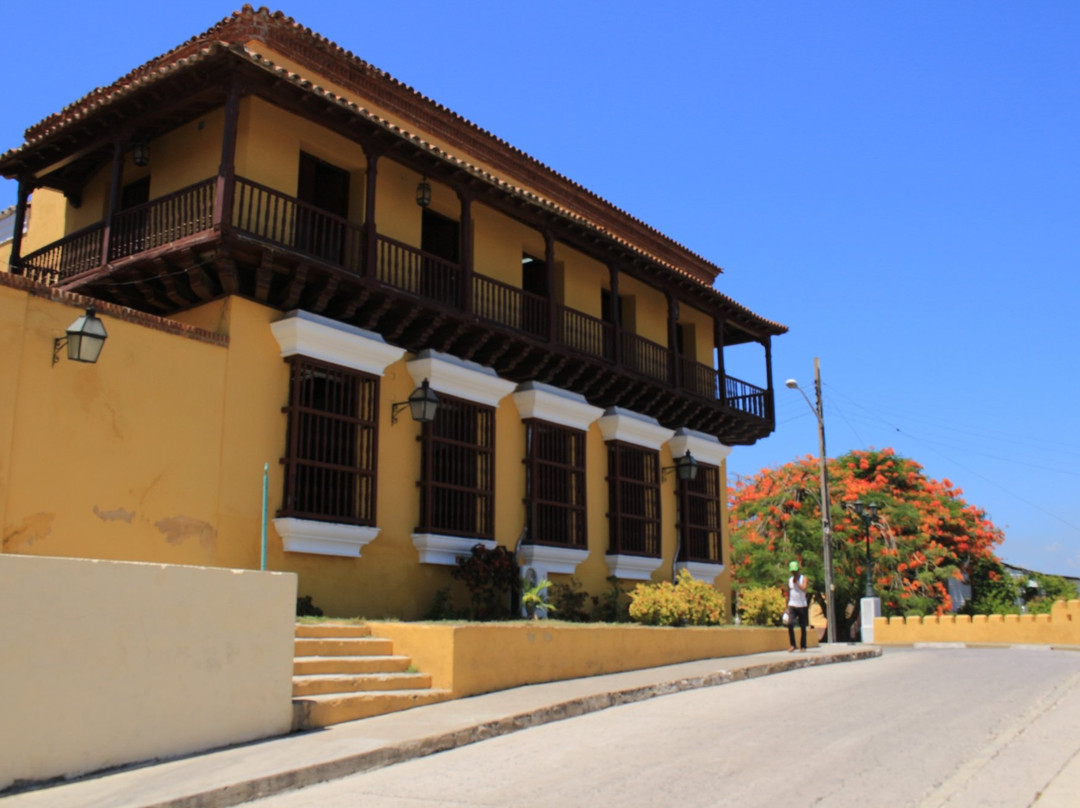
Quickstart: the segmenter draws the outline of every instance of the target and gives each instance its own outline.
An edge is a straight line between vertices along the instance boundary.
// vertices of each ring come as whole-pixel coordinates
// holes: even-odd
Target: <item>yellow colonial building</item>
[[[0,172],[20,185],[0,252],[9,271],[0,275],[0,525],[3,552],[245,568],[261,566],[263,513],[267,513],[267,568],[298,572],[299,590],[330,614],[421,618],[460,557],[478,543],[514,549],[524,569],[600,594],[612,574],[622,582],[668,579],[681,567],[728,590],[724,460],[731,448],[768,436],[774,426],[769,340],[786,331],[713,289],[720,268],[496,137],[278,12],[244,10],[28,129],[24,144],[0,156]],[[60,337],[82,315],[101,322],[108,336],[97,363],[70,362]],[[724,349],[748,343],[762,346],[761,379],[755,385],[726,375]],[[412,399],[436,404],[433,417],[406,405]]]

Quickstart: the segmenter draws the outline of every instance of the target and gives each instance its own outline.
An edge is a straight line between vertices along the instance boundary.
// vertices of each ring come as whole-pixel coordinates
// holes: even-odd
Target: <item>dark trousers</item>
[[[804,650],[806,649],[806,641],[808,621],[808,607],[801,607],[789,606],[789,620],[788,624],[789,644],[791,647],[795,647],[795,626],[796,620],[801,630],[801,643],[799,647]]]

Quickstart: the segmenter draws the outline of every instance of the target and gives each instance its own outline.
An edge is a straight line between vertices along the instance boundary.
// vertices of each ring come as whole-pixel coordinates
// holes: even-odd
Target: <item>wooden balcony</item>
[[[430,347],[485,364],[515,381],[538,380],[578,392],[599,406],[622,406],[649,414],[668,426],[684,426],[715,434],[728,444],[751,443],[773,431],[771,392],[720,372],[607,322],[490,277],[469,273],[461,266],[380,234],[369,237],[365,228],[255,182],[237,177],[231,189],[214,177],[115,215],[111,222],[97,223],[21,258],[21,272],[40,281],[155,313],[170,314],[226,294],[241,294],[281,309],[304,308],[382,333],[390,341],[414,351]]]

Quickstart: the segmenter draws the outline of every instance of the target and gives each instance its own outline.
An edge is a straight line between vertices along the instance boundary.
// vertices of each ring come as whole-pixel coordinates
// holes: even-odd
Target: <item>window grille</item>
[[[721,505],[719,467],[700,463],[695,480],[682,482],[680,488],[681,543],[679,561],[722,563],[721,538]]]
[[[293,357],[289,360],[291,376],[289,402],[283,410],[288,416],[286,455],[282,460],[285,468],[285,489],[281,516],[363,525],[375,524],[376,460],[378,377],[302,357]]]
[[[487,539],[494,539],[494,408],[440,394],[438,415],[433,422],[424,425],[421,479],[421,507],[419,532]]]
[[[658,452],[612,440],[608,445],[609,522],[610,530],[610,553],[659,557],[661,553],[660,534],[660,472]]]
[[[526,428],[526,499],[529,540],[534,543],[581,547],[586,547],[585,464],[585,432],[535,420],[527,420]]]

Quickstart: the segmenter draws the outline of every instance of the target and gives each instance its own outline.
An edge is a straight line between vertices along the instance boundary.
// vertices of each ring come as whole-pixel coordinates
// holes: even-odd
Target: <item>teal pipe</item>
[[[265,571],[267,567],[267,519],[268,497],[268,461],[264,465],[264,470],[262,492],[261,535],[261,563],[260,570]]]

